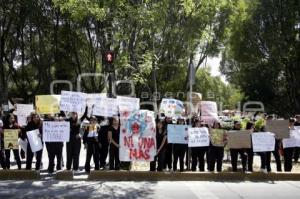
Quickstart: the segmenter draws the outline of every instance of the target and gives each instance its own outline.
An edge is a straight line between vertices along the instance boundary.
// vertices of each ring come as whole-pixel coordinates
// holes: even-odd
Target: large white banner
[[[217,106],[216,102],[210,101],[201,101],[201,108],[200,106],[201,114],[201,120],[202,120],[211,125],[216,121],[218,120],[218,115]]]
[[[282,140],[283,146],[283,148],[287,148],[300,147],[300,130],[298,129],[294,129],[296,130],[290,130],[290,137]]]
[[[188,146],[191,147],[202,147],[209,146],[210,142],[210,138],[208,129],[205,127],[201,127],[203,128],[189,128],[188,131]]]
[[[168,124],[167,129],[167,133],[168,143],[181,144],[188,144],[188,129],[191,127],[188,125],[176,125]]]
[[[69,142],[70,136],[70,124],[69,122],[61,121],[45,121],[47,122],[43,122],[43,141],[46,142]]]
[[[96,99],[96,104],[94,105],[92,114],[98,116],[110,117],[117,116],[118,114],[118,109],[117,100],[116,98],[98,97]]]
[[[153,161],[156,154],[156,128],[155,121],[154,112],[146,110],[141,110],[130,112],[120,110],[121,119],[120,138],[120,142],[119,155],[120,161]]]
[[[38,134],[40,134],[38,128],[37,130],[29,131],[27,133],[27,138],[29,142],[31,149],[31,150],[33,153],[39,151],[43,148],[43,146],[40,135]]]
[[[71,112],[84,113],[84,112],[86,108],[86,93],[67,91],[62,91],[61,93],[60,110],[63,111]]]
[[[17,109],[16,113],[18,121],[18,124],[21,126],[25,126],[27,123],[27,116],[29,116],[34,110],[33,104],[17,104]]]
[[[275,134],[268,132],[259,132],[257,133],[253,133],[252,136],[253,152],[265,152],[274,151],[275,149]]]
[[[176,117],[181,116],[184,111],[184,105],[182,101],[174,99],[162,99],[162,101],[160,105],[159,112],[160,114],[164,114],[167,117]]]
[[[135,111],[140,109],[140,100],[139,98],[127,97],[121,96],[117,96],[117,102],[119,109],[120,110]]]

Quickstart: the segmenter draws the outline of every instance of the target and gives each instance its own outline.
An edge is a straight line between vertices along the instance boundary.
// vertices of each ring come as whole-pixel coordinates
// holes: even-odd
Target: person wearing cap
[[[166,145],[165,158],[164,165],[164,169],[169,169],[170,172],[172,169],[172,164],[173,160],[172,162],[173,149],[173,145],[172,143],[168,143],[168,139]],[[167,130],[167,126],[168,124],[172,124],[172,118],[170,117],[165,117],[165,121],[164,123],[166,131],[168,134]]]
[[[233,172],[237,172],[237,167],[238,157],[239,153],[242,161],[242,169],[244,173],[246,170],[247,157],[244,150],[242,149],[230,149],[231,162],[232,166],[232,170]],[[241,130],[241,123],[239,121],[235,121],[234,124],[233,130],[236,131],[234,130],[238,131]]]
[[[180,171],[181,172],[185,171],[184,170],[184,159],[186,151],[187,145],[188,144],[173,144],[173,171],[177,171],[177,164],[179,159]],[[185,122],[184,118],[180,117],[177,120],[177,125],[184,125],[185,123]]]
[[[86,154],[85,170],[88,174],[90,171],[90,163],[92,156],[94,161],[95,166],[95,170],[99,170],[100,169],[99,152],[101,146],[100,145],[98,138],[98,134],[100,127],[98,124],[97,118],[95,116],[91,116],[90,120],[90,124],[87,126],[83,135],[83,142],[87,151]]]
[[[294,162],[296,162],[297,163],[299,159],[300,155],[300,147],[295,147],[294,158],[293,156]],[[296,115],[295,117],[296,121],[294,123],[295,128],[296,127],[300,126],[300,115]]]
[[[108,140],[110,145],[109,148],[109,169],[112,170],[118,170],[120,169],[119,150],[120,144],[119,146],[120,132],[120,125],[119,118],[116,116],[110,119],[110,126],[108,130]]]

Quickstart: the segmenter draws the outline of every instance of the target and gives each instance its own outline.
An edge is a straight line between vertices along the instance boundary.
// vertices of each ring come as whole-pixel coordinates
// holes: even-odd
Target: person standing
[[[172,162],[173,149],[173,145],[172,143],[168,143],[168,141],[167,139],[166,146],[165,156],[164,165],[164,169],[168,169],[170,172],[172,169],[172,164],[173,160]],[[168,134],[167,130],[167,126],[170,124],[172,124],[172,118],[168,117],[166,117],[164,123],[167,134]]]
[[[177,164],[179,159],[180,171],[181,172],[185,171],[184,170],[184,159],[186,151],[187,144],[173,144],[173,171],[177,171]],[[184,118],[180,117],[177,120],[177,125],[184,125],[185,123],[185,122]]]
[[[295,147],[285,147],[287,148],[283,148],[284,160],[284,171],[287,172],[291,172],[293,167],[293,156],[295,151]],[[294,118],[290,118],[289,121],[289,126],[290,130],[295,130],[294,123],[295,123],[295,119]]]
[[[254,155],[252,143],[252,138],[251,140],[251,148],[244,149],[246,153],[247,157],[247,168],[248,170],[246,171],[250,172],[253,172],[253,161]],[[251,132],[251,134],[254,130],[254,124],[251,122],[247,122],[246,126],[246,130],[252,131]]]
[[[157,120],[156,125],[156,137],[157,153],[155,157],[154,156],[154,161],[150,162],[150,171],[162,171],[163,169],[164,160],[165,156],[166,144],[167,137],[166,135],[166,131],[164,127],[163,122],[159,120]],[[156,166],[156,162],[158,162],[157,169]]]
[[[117,117],[113,117],[110,121],[110,126],[108,130],[108,140],[110,145],[109,146],[109,169],[112,170],[118,170],[120,169],[119,150],[120,144],[119,146],[120,133],[119,118]]]
[[[109,125],[107,124],[100,126],[99,136],[99,140],[101,144],[100,153],[100,168],[104,169],[106,165],[106,161],[108,154],[109,144],[108,139],[108,135]]]
[[[293,158],[295,163],[297,163],[299,159],[300,155],[300,147],[295,147],[294,155]],[[294,123],[294,127],[297,127],[295,128],[299,127],[300,129],[300,115],[296,115],[295,117],[296,121]]]

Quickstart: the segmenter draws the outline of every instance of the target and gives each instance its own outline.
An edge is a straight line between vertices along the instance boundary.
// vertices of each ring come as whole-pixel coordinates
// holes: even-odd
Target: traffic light
[[[105,71],[108,72],[114,72],[114,64],[113,66],[114,58],[114,52],[112,51],[105,51],[102,55],[102,65],[105,66]]]

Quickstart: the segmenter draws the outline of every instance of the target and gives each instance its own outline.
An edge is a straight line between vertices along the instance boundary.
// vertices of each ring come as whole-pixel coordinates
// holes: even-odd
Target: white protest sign
[[[174,117],[181,116],[184,111],[184,105],[182,101],[174,99],[162,99],[162,101],[160,105],[159,112],[160,114],[164,114],[167,117]]]
[[[218,120],[218,115],[217,106],[216,102],[210,101],[201,101],[201,107],[200,105],[201,115],[201,120],[202,120],[207,123],[212,125],[214,122]]]
[[[209,146],[210,142],[210,138],[208,129],[205,127],[201,128],[189,128],[188,131],[188,146],[191,147],[202,147]]]
[[[140,99],[138,98],[127,97],[121,96],[117,96],[117,104],[119,108],[119,110],[122,110],[135,111],[140,109]]]
[[[275,149],[275,134],[268,132],[259,132],[257,133],[253,133],[252,136],[253,152],[267,152],[274,151]]]
[[[31,150],[33,153],[38,151],[42,150],[43,147],[41,139],[39,135],[40,134],[38,129],[32,131],[28,131],[27,134],[27,138],[29,142],[29,144],[31,148]]]
[[[190,126],[188,125],[176,125],[168,124],[167,129],[167,135],[168,143],[181,144],[188,144],[188,128],[190,128]]]
[[[26,153],[27,151],[27,144],[28,144],[27,140],[22,140],[20,137],[18,140],[18,143],[22,150]]]
[[[116,98],[98,97],[97,97],[95,106],[93,108],[93,115],[99,116],[110,117],[116,116],[118,115],[118,111],[117,100]]]
[[[43,122],[43,141],[46,142],[69,142],[70,136],[70,124],[69,122],[59,121],[60,122],[54,121],[46,121],[48,122]]]
[[[92,115],[93,108],[97,102],[97,99],[102,97],[106,97],[108,95],[105,93],[94,93],[90,94],[87,94],[86,97],[86,103],[88,108],[88,112],[87,115],[90,116]]]
[[[60,110],[63,111],[71,112],[84,113],[84,112],[86,108],[86,93],[67,91],[62,91],[61,93]]]
[[[16,113],[18,121],[18,124],[22,126],[26,125],[27,123],[27,116],[28,116],[34,111],[33,104],[17,104],[17,109]]]
[[[283,148],[287,148],[300,147],[300,130],[298,129],[294,129],[296,130],[290,130],[290,137],[282,140],[283,146]]]

